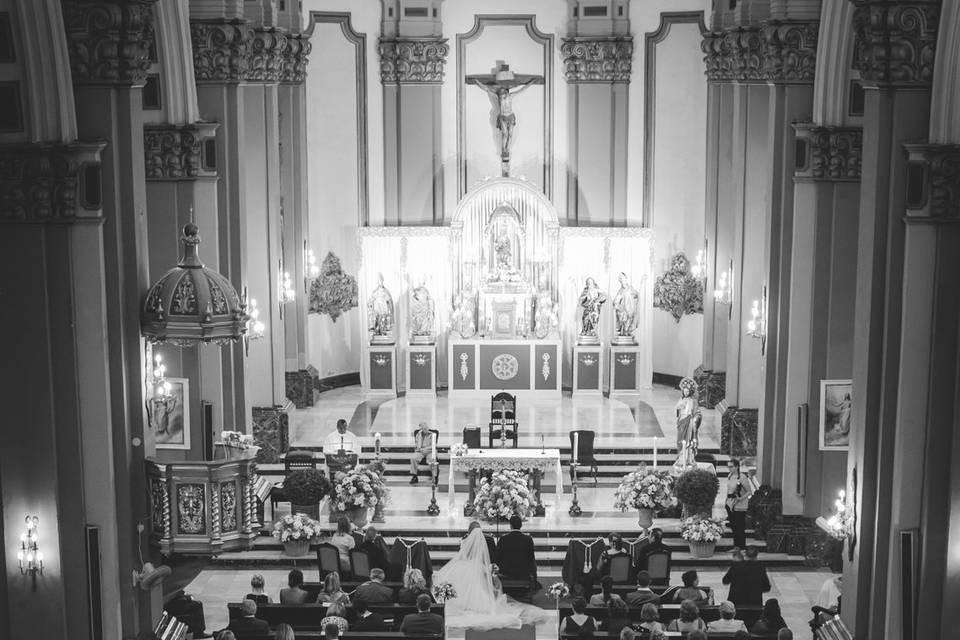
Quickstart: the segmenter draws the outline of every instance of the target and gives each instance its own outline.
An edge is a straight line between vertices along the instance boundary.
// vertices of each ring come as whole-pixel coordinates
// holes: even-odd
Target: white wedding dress
[[[452,628],[486,630],[502,628],[518,628],[525,624],[535,625],[549,623],[555,620],[555,613],[535,606],[519,603],[498,592],[494,585],[489,555],[485,538],[480,529],[474,529],[461,544],[461,549],[447,564],[433,575],[434,586],[445,582],[452,585],[458,596],[445,602],[445,626]]]

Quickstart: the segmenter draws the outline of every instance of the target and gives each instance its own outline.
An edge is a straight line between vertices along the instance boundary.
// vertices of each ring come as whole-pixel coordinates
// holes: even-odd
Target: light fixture
[[[19,564],[21,575],[29,574],[34,577],[39,573],[41,576],[43,572],[43,555],[39,548],[39,535],[38,530],[39,518],[36,516],[26,515],[25,520],[27,531],[20,536],[20,547],[17,552],[17,557]]]
[[[765,352],[765,342],[767,334],[767,290],[765,285],[762,289],[762,298],[753,300],[751,307],[751,317],[747,324],[747,329],[746,333],[753,338],[761,340],[761,353]]]
[[[148,422],[151,428],[164,433],[167,429],[167,420],[176,407],[176,399],[172,392],[172,385],[165,378],[165,367],[160,354],[156,354],[154,358],[155,364],[152,383],[153,393],[148,399],[146,403]]]
[[[718,274],[717,279],[717,286],[713,293],[715,302],[719,304],[727,305],[731,305],[733,300],[733,262],[731,259],[728,269]]]
[[[706,282],[707,276],[707,240],[704,238],[704,247],[697,252],[695,261],[691,266],[691,274],[700,281]]]
[[[281,279],[281,288],[280,301],[281,305],[295,301],[295,291],[293,287],[292,278],[289,271],[283,271]]]
[[[249,356],[249,345],[250,341],[259,339],[263,337],[265,332],[265,324],[259,318],[260,311],[254,298],[249,298],[249,308],[246,334],[244,338],[246,353]],[[247,294],[245,289],[243,298],[246,300]]]
[[[312,249],[308,248],[306,240],[304,242],[304,250],[305,262],[304,271],[305,275],[304,280],[304,293],[309,294],[311,282],[320,275],[320,268],[315,255]]]
[[[848,559],[852,561],[857,540],[856,527],[857,529],[856,516],[857,469],[853,468],[851,479],[851,489],[849,493],[843,489],[839,490],[834,505],[832,515],[827,518],[819,517],[816,523],[832,537],[841,541],[846,541],[847,545]]]

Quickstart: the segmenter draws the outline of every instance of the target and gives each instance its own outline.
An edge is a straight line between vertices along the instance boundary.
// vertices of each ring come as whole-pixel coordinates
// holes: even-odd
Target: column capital
[[[721,32],[710,32],[704,36],[700,47],[705,54],[706,74],[709,82],[727,83],[731,82],[744,83],[759,83],[764,81],[764,56],[766,43],[759,27],[738,26]]]
[[[238,82],[246,80],[249,73],[250,54],[254,37],[254,28],[248,22],[241,20],[191,20],[190,24],[194,63],[194,74],[197,82]]]
[[[908,2],[889,0],[852,0],[854,5],[853,26],[855,38],[853,63],[866,86],[887,87],[929,87],[932,79],[940,11],[940,0],[912,0]]]
[[[770,21],[762,25],[761,30],[765,44],[764,49],[763,76],[769,82],[780,84],[811,84],[814,79],[819,26],[818,21]]]
[[[145,177],[149,181],[167,181],[194,180],[198,178],[217,178],[216,168],[208,166],[203,157],[203,145],[205,141],[214,137],[220,123],[200,122],[187,125],[173,125],[165,124],[144,126]]]
[[[100,155],[107,142],[100,141],[88,143],[54,144],[42,143],[0,146],[0,223],[68,223],[93,220],[98,222],[102,220],[100,181],[101,162]]]
[[[568,83],[575,84],[604,83],[629,83],[631,78],[633,51],[633,36],[576,36],[562,39],[561,54],[565,67],[565,76]]]
[[[280,74],[280,82],[288,84],[301,84],[305,81],[309,55],[313,49],[309,34],[301,33],[288,35],[283,53],[283,62]]]
[[[380,61],[381,80],[383,84],[442,84],[444,77],[444,69],[449,50],[446,38],[433,36],[424,36],[420,37],[381,37],[378,46]]]
[[[796,137],[805,147],[804,162],[795,168],[795,180],[802,182],[815,181],[842,182],[858,182],[861,177],[862,131],[861,127],[829,127],[817,126],[812,123],[793,123]]]
[[[907,219],[956,223],[960,222],[960,145],[944,144],[903,144],[908,155],[907,172]]]
[[[62,0],[62,9],[73,83],[77,85],[104,85],[135,86],[144,84],[151,64],[149,52],[154,40],[154,5],[157,0],[119,0],[111,1],[89,0]]]
[[[249,50],[250,56],[246,81],[253,82],[275,83],[280,81],[285,62],[285,52],[287,47],[288,35],[284,30],[274,27],[253,27],[253,39]]]

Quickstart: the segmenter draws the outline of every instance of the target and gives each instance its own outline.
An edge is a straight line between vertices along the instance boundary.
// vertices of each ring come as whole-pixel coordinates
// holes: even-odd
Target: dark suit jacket
[[[386,547],[381,537],[375,542],[365,541],[358,545],[358,549],[367,553],[371,568],[381,568],[385,573],[388,571],[389,565],[387,558]]]
[[[625,594],[624,599],[629,608],[639,608],[648,602],[659,606],[660,598],[655,593],[650,590],[646,590],[642,591],[638,590]]]
[[[245,617],[233,619],[230,623],[227,628],[232,631],[238,640],[242,640],[246,637],[265,635],[270,633],[269,623],[262,619]]]
[[[393,589],[381,583],[369,581],[358,586],[353,594],[353,598],[360,598],[369,603],[390,603],[395,602]]]
[[[771,585],[765,569],[759,561],[746,560],[733,563],[724,576],[722,582],[730,585],[728,600],[738,606],[761,606],[763,602],[763,593],[771,591]]]
[[[501,574],[507,577],[517,579],[526,579],[537,575],[534,546],[532,538],[527,534],[514,530],[500,538],[497,550],[497,560]]]
[[[417,634],[442,634],[444,630],[444,619],[442,616],[428,612],[419,612],[412,614],[405,615],[401,623],[400,631],[404,633]]]
[[[365,632],[377,632],[390,631],[381,615],[372,611],[369,615],[363,618],[358,618],[350,626],[350,631]]]

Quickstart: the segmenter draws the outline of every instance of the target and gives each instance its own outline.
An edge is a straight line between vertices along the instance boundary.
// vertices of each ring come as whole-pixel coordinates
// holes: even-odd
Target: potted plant
[[[319,503],[330,491],[330,482],[323,471],[315,469],[306,468],[292,471],[286,477],[283,484],[283,490],[286,497],[291,503],[291,510],[295,513],[304,513],[314,518],[319,518]]]
[[[717,541],[721,539],[724,529],[724,524],[722,520],[710,518],[692,517],[683,520],[681,524],[681,537],[688,542],[692,555],[697,558],[708,558],[713,555]]]
[[[674,493],[676,497],[684,507],[683,517],[702,515],[710,516],[719,491],[719,481],[714,473],[705,469],[696,468],[682,473],[676,480],[674,486]]]
[[[284,551],[286,555],[295,557],[302,556],[308,553],[310,544],[320,533],[320,523],[312,519],[306,513],[296,513],[291,515],[285,515],[275,523],[272,535],[284,545]]]
[[[382,478],[375,470],[368,467],[359,467],[347,471],[338,473],[334,481],[330,512],[330,521],[334,522],[342,515],[344,515],[359,528],[367,524],[367,510],[386,503],[389,498],[389,492]]]
[[[625,513],[628,509],[637,509],[639,526],[648,530],[652,525],[654,513],[676,505],[673,489],[673,479],[667,471],[655,470],[648,470],[644,464],[640,469],[625,476],[616,490],[614,507]]]
[[[479,484],[474,501],[475,513],[480,517],[490,521],[506,520],[515,514],[526,520],[534,512],[534,497],[529,487],[526,475],[518,471],[506,469],[494,472],[490,478],[482,478]]]

